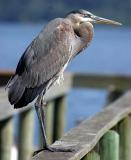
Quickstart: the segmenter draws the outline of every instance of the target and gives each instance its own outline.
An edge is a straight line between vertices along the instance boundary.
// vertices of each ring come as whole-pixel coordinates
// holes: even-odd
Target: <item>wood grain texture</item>
[[[55,103],[54,112],[54,126],[53,124],[54,128],[54,133],[53,140],[55,141],[59,139],[64,134],[65,124],[65,117],[66,101],[66,96],[62,96],[56,99],[55,100],[54,105]]]
[[[9,160],[11,156],[11,149],[13,145],[13,118],[11,117],[7,119],[0,122],[0,160]]]
[[[109,130],[102,138],[100,141],[100,154],[101,160],[119,160],[119,136],[117,132],[112,130]]]
[[[53,131],[54,127],[53,129],[54,117],[54,101],[51,101],[47,103],[46,112],[46,118],[45,116],[46,120],[46,134],[48,142],[48,144],[52,144],[54,142],[53,139]],[[41,144],[43,140],[41,136],[41,142],[40,142]],[[40,131],[41,133],[41,130]],[[42,145],[41,146],[42,148]]]
[[[89,152],[84,158],[81,159],[84,160],[100,160],[100,156],[97,152],[93,151]]]
[[[120,137],[120,160],[130,160],[131,158],[131,117],[129,116],[127,117],[122,121],[118,124],[118,130]]]
[[[121,120],[129,114],[131,113],[131,91],[129,92],[128,92],[124,95],[118,100],[107,107],[93,117],[87,120],[86,120],[77,127],[73,129],[64,135],[60,140],[55,142],[52,146],[52,147],[65,148],[73,148],[74,150],[73,152],[65,153],[55,153],[44,151],[32,158],[32,160],[79,160],[83,157],[94,148],[97,143],[104,134],[110,129],[114,126]]]
[[[19,135],[18,152],[19,150],[18,159],[21,160],[29,160],[31,157],[33,150],[33,136],[34,124],[33,119],[34,121],[34,113],[32,109],[30,109],[24,112],[20,113],[19,120]]]

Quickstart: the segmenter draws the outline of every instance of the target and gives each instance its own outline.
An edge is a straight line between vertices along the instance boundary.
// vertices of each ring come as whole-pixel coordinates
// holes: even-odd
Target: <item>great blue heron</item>
[[[57,18],[49,22],[45,27],[32,42],[27,48],[21,58],[17,66],[15,74],[11,79],[8,84],[9,91],[8,92],[8,97],[11,104],[14,105],[14,108],[20,108],[25,106],[31,102],[37,97],[38,97],[35,104],[35,108],[41,125],[44,142],[44,148],[53,151],[58,151],[54,148],[50,148],[47,144],[44,126],[44,119],[42,116],[44,109],[42,109],[43,103],[43,96],[46,92],[55,82],[59,82],[62,76],[63,78],[63,73],[69,62],[78,54],[89,45],[92,39],[93,35],[93,23],[101,23],[117,25],[121,25],[120,23],[110,20],[99,17],[85,10],[80,9],[80,10],[73,11],[68,14],[63,18]]]

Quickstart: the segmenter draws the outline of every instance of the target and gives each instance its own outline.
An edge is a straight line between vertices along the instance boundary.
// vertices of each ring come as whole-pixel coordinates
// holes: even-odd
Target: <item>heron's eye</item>
[[[91,17],[91,15],[89,14],[85,14],[84,17],[86,18],[87,17]]]

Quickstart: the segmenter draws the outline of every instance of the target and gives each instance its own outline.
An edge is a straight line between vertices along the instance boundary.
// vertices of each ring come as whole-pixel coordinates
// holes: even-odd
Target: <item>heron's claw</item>
[[[54,152],[72,152],[76,150],[72,148],[56,148],[48,146],[45,148],[41,149],[34,152],[33,155],[34,156],[40,152],[44,151],[45,149],[45,151]]]
[[[32,157],[44,150],[45,149],[39,149],[41,150],[34,151],[32,155]]]
[[[48,146],[47,149],[48,151],[55,152],[73,152],[75,150],[72,148],[57,148]]]

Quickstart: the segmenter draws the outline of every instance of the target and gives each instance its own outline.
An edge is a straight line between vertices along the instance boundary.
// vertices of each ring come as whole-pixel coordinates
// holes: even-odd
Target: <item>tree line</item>
[[[124,0],[126,1],[120,0],[111,0],[107,1],[103,0],[81,0],[77,1],[65,0],[19,0],[0,0],[0,21],[8,21],[37,22],[43,21],[45,20],[49,20],[53,18],[63,16],[70,11],[75,9],[79,9],[82,8],[90,11],[100,16],[117,19],[118,20],[122,22],[127,24],[131,24],[131,19],[130,21],[131,13],[131,0]]]

